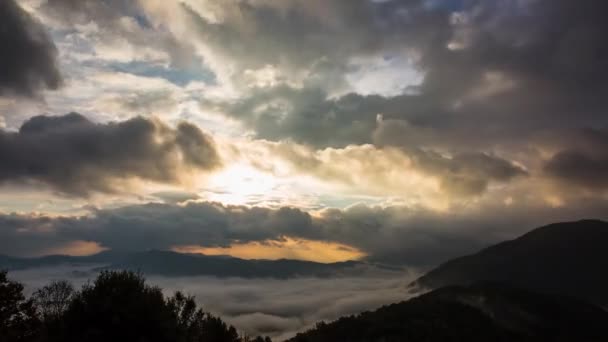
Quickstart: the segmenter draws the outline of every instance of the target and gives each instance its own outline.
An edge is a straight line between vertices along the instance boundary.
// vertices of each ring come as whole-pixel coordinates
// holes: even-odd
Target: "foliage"
[[[68,308],[75,293],[75,290],[73,286],[70,282],[63,280],[54,281],[34,292],[32,297],[44,320],[55,319],[59,319]]]
[[[8,279],[6,271],[0,271],[0,336],[3,342],[24,341],[33,341],[38,335],[40,327],[40,322],[36,314],[36,310],[32,300],[26,300],[23,294],[23,285]]]

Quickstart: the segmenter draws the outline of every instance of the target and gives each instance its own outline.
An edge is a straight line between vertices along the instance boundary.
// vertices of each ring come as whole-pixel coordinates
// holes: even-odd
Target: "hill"
[[[344,317],[334,322],[317,324],[316,328],[292,338],[288,342],[313,342],[346,341],[354,342],[441,341],[536,341],[608,341],[608,313],[598,307],[580,300],[562,296],[542,294],[489,284],[478,284],[469,287],[455,286],[439,289],[402,303],[389,305],[372,312],[367,312],[354,316]]]
[[[89,265],[101,269],[124,269],[141,271],[149,275],[176,276],[199,276],[238,277],[251,278],[255,277],[270,278],[287,278],[299,276],[306,276],[325,277],[347,273],[354,273],[362,271],[363,263],[355,261],[340,262],[327,264],[307,261],[282,259],[278,260],[248,260],[224,256],[211,256],[199,254],[186,254],[167,251],[150,250],[152,251],[128,253],[104,252],[95,255],[82,257],[57,255],[34,258],[17,258],[5,256],[0,256],[0,269],[17,270],[44,267],[49,267],[67,264],[74,265]]]
[[[579,297],[603,306],[608,305],[608,250],[608,223],[596,220],[581,221],[551,224],[534,230],[514,240],[503,242],[485,249],[475,254],[450,260],[415,281],[409,286],[434,289],[450,285],[466,285],[481,281],[492,281],[541,292],[566,294]]]

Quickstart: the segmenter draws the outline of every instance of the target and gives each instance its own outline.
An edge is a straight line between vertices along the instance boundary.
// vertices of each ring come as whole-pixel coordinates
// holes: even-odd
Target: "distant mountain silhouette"
[[[199,254],[186,254],[167,251],[152,250],[144,252],[128,253],[104,252],[90,256],[77,257],[73,256],[48,256],[36,258],[17,258],[5,256],[0,256],[0,269],[18,270],[41,267],[57,266],[66,264],[75,265],[93,265],[102,269],[120,269],[137,270],[149,275],[178,276],[191,276],[204,275],[222,277],[241,277],[250,278],[254,277],[287,278],[301,276],[327,277],[345,272],[349,273],[363,271],[358,269],[363,263],[355,261],[340,262],[327,264],[307,261],[282,259],[278,260],[248,260],[224,256],[211,256]]]
[[[28,258],[23,258],[0,255],[0,269],[19,270],[51,266],[55,266],[65,264],[108,264],[116,262],[124,257],[128,254],[109,251],[108,251],[88,256],[78,256],[56,255]]]
[[[433,289],[449,285],[466,285],[481,281],[493,281],[542,292],[566,294],[579,297],[603,306],[608,306],[608,223],[596,220],[585,220],[581,221],[551,224],[534,230],[514,240],[503,242],[485,249],[475,254],[450,260],[420,278],[409,286]]]
[[[332,323],[320,323],[312,330],[297,335],[288,342],[321,342],[348,341],[352,342],[443,341],[465,341],[470,342],[485,341],[608,341],[608,313],[597,306],[569,297],[536,293],[488,284],[478,284],[468,287],[456,286],[442,288],[405,302],[389,305],[372,312],[365,312],[355,316],[344,317]]]

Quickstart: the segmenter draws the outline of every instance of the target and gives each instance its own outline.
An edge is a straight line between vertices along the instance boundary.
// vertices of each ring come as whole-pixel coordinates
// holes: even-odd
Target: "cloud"
[[[312,175],[320,180],[344,186],[348,191],[383,196],[418,197],[427,205],[434,206],[442,196],[445,201],[466,199],[484,194],[490,185],[508,184],[519,178],[526,178],[529,174],[525,169],[513,162],[492,154],[474,152],[450,154],[442,154],[429,150],[409,148],[379,147],[370,144],[360,145],[350,145],[344,148],[332,148],[316,149],[303,145],[287,142],[263,142],[257,141],[240,148],[247,156],[251,156],[251,163],[261,169],[272,170],[280,169],[279,162],[289,165],[291,173]],[[260,158],[258,153],[264,153],[264,157]]]
[[[543,170],[547,176],[555,180],[561,185],[574,189],[578,188],[588,192],[603,194],[608,188],[608,178],[606,176],[608,169],[608,131],[605,128],[601,129],[589,129],[578,131],[574,134],[567,135],[562,138],[568,139],[568,143],[561,143],[558,147],[558,151],[549,158],[543,166]]]
[[[524,149],[518,141],[532,141],[541,132],[574,127],[603,125],[607,105],[603,95],[608,68],[605,61],[606,45],[602,38],[608,29],[600,15],[607,5],[599,0],[594,0],[578,5],[565,0],[503,1],[496,3],[469,1],[457,5],[419,0],[397,1],[280,1],[133,1],[83,1],[53,0],[39,9],[41,15],[69,19],[74,30],[85,30],[76,24],[96,23],[94,31],[110,38],[103,40],[120,43],[126,40],[140,58],[144,56],[141,47],[152,42],[161,54],[179,51],[180,58],[203,63],[218,75],[219,87],[238,87],[238,100],[219,105],[225,113],[240,120],[260,138],[275,140],[291,140],[320,148],[369,143],[455,152],[493,152],[498,149]],[[367,79],[366,70],[373,74],[378,63],[395,66],[382,72],[395,75],[415,73],[420,79],[391,96],[366,96],[353,92],[360,89],[347,84],[355,76],[355,83]],[[267,82],[247,82],[252,75],[273,74]],[[204,106],[218,105],[204,100]],[[377,121],[379,113],[385,120]]]
[[[608,186],[608,180],[606,177],[608,170],[608,159],[603,158],[599,159],[593,156],[573,150],[566,150],[558,153],[551,158],[545,165],[545,171],[551,176],[556,178],[564,183],[582,187],[591,190],[605,190]]]
[[[175,129],[157,120],[138,117],[121,122],[114,122],[99,124],[92,122],[80,114],[73,113],[62,116],[38,116],[31,118],[22,125],[18,132],[0,131],[0,182],[38,182],[49,186],[62,193],[80,196],[85,196],[93,192],[119,192],[119,182],[137,179],[165,183],[179,182],[189,171],[200,170],[210,170],[219,166],[220,162],[213,140],[194,125],[182,121]]]
[[[36,9],[36,14],[43,18],[54,28],[73,33],[82,38],[95,50],[95,58],[110,61],[129,63],[134,61],[153,62],[167,62],[176,67],[190,66],[196,59],[189,43],[178,41],[170,31],[154,25],[142,10],[138,1],[130,0],[111,0],[107,1],[83,0],[78,1],[70,0],[48,0]]]
[[[519,176],[524,176],[528,173],[520,167],[502,158],[482,153],[461,153],[448,158],[437,153],[421,151],[417,151],[413,154],[413,158],[420,169],[429,173],[435,175],[439,178],[440,188],[447,193],[465,197],[479,194],[485,192],[490,182],[505,183]]]
[[[1,214],[2,227],[0,234],[0,253],[22,256],[39,254],[40,250],[56,250],[72,241],[86,241],[96,243],[99,248],[127,251],[139,251],[153,249],[170,249],[176,246],[222,247],[243,245],[249,242],[271,243],[289,238],[338,243],[355,248],[366,254],[368,260],[421,267],[433,266],[450,258],[474,252],[487,245],[517,236],[533,228],[553,222],[590,218],[605,219],[606,205],[603,201],[587,198],[581,198],[567,206],[553,207],[539,199],[531,199],[525,196],[505,205],[504,201],[478,203],[475,207],[464,205],[440,211],[402,205],[382,206],[357,205],[344,209],[324,209],[319,212],[309,212],[287,207],[275,209],[190,201],[184,204],[155,204],[135,205],[113,209],[100,209],[79,217],[56,217],[28,214]]]
[[[57,66],[57,51],[53,42],[45,31],[44,27],[25,11],[13,0],[5,0],[0,3],[0,41],[3,51],[0,55],[0,95],[15,94],[28,97],[35,97],[42,89],[56,89],[62,84],[62,78]]]
[[[93,241],[114,249],[168,248],[180,244],[220,247],[240,242],[273,240],[283,236],[343,243],[363,251],[375,260],[429,265],[544,223],[604,215],[606,182],[606,145],[603,141],[608,105],[605,94],[608,84],[606,2],[601,0],[472,1],[456,2],[339,0],[335,1],[139,1],[57,1],[35,13],[65,21],[78,38],[96,37],[98,64],[79,75],[81,80],[94,79],[86,89],[87,95],[120,112],[147,112],[159,108],[188,112],[182,90],[166,79],[137,76],[127,61],[138,60],[164,66],[192,53],[217,75],[218,88],[191,88],[186,101],[202,100],[200,113],[222,113],[239,121],[257,139],[268,139],[265,153],[240,152],[271,172],[281,172],[269,159],[280,157],[294,176],[307,175],[341,184],[355,194],[400,196],[399,207],[388,199],[379,207],[359,206],[311,213],[291,208],[274,209],[223,205],[195,201],[100,210],[80,218],[10,217],[21,223],[8,234],[13,240],[22,234],[34,234],[30,240],[21,242],[24,254],[46,239]],[[209,139],[192,126],[172,128],[153,120],[138,118],[117,123],[94,124],[82,119],[53,121],[44,118],[44,133],[27,130],[1,133],[0,152],[9,161],[0,168],[1,181],[37,181],[69,194],[116,190],[115,183],[126,177],[161,182],[175,182],[189,167],[206,170],[216,164]],[[416,75],[420,80],[382,95],[352,86],[373,74],[374,65],[383,65],[382,73]],[[139,50],[157,35],[164,38],[153,46],[155,53]],[[107,63],[125,63],[124,73],[104,68]],[[113,93],[96,96],[103,85],[115,85]],[[556,181],[558,190],[544,188],[546,180]],[[236,176],[257,177],[236,167]],[[95,159],[78,151],[91,147]],[[461,200],[434,206],[442,198]],[[188,156],[184,163],[175,163],[177,156]],[[167,144],[149,144],[158,138]]]
[[[410,153],[419,150],[452,158],[465,155],[490,156],[506,160],[528,161],[535,158],[536,149],[554,149],[539,143],[539,136],[565,130],[607,125],[603,114],[608,106],[603,95],[606,85],[606,45],[603,39],[608,26],[600,15],[607,5],[599,0],[578,4],[563,0],[505,1],[497,3],[470,0],[457,5],[419,0],[403,1],[278,1],[144,1],[80,1],[54,0],[37,10],[40,15],[66,19],[74,30],[83,30],[82,24],[93,23],[97,26],[84,33],[107,37],[99,41],[124,42],[137,47],[152,41],[160,54],[178,52],[180,56],[171,59],[195,59],[194,63],[203,63],[218,75],[218,87],[237,88],[236,93],[202,100],[203,111],[216,109],[242,122],[257,138],[306,144],[318,149],[364,144],[404,148]],[[357,84],[377,72],[377,65],[384,65],[383,74],[415,75],[418,80],[389,95],[364,95],[375,93],[359,89]],[[105,100],[126,108],[176,105],[175,95],[159,102],[137,92],[120,99],[114,97]],[[478,193],[488,186],[483,180],[458,177],[451,181],[445,181],[443,187],[455,192]],[[529,174],[543,171],[522,163]],[[138,56],[148,55],[135,48]]]
[[[520,141],[533,142],[539,134],[562,129],[602,126],[606,124],[604,113],[608,107],[604,95],[608,70],[605,56],[608,47],[603,38],[608,30],[605,22],[598,14],[607,8],[605,2],[594,0],[579,5],[568,1],[513,1],[498,2],[472,1],[455,10],[442,6],[425,6],[419,1],[392,1],[365,5],[361,2],[331,5],[322,12],[320,4],[306,6],[296,1],[283,6],[270,1],[258,6],[243,2],[245,22],[264,32],[263,39],[271,39],[276,45],[247,47],[247,53],[234,54],[233,58],[241,57],[247,61],[258,52],[274,55],[259,59],[279,68],[282,64],[272,59],[292,55],[292,49],[279,38],[286,32],[296,34],[282,27],[296,23],[297,35],[310,38],[301,45],[298,39],[297,51],[327,57],[331,64],[359,57],[368,51],[382,51],[386,56],[411,57],[415,69],[423,75],[422,83],[397,96],[364,96],[356,93],[337,95],[326,87],[317,85],[291,86],[287,83],[269,88],[253,89],[241,99],[222,108],[226,113],[243,121],[258,137],[273,140],[290,140],[318,147],[343,147],[351,144],[374,143],[381,145],[417,147],[466,152],[474,150],[524,149]],[[316,30],[327,30],[329,34],[318,41],[314,39]],[[220,41],[241,41],[234,27],[233,35]],[[227,29],[232,22],[228,20],[219,22],[217,29]],[[256,15],[286,20],[264,21]],[[348,8],[341,12],[332,10],[343,5]],[[350,29],[342,31],[338,29],[347,24]],[[384,120],[377,123],[379,113]],[[333,44],[323,45],[326,39]]]
[[[227,103],[211,103],[220,110],[241,120],[254,130],[257,137],[276,141],[283,140],[288,140],[320,147],[330,146],[335,147],[342,147],[351,144],[360,144],[371,143],[371,132],[376,128],[376,115],[387,108],[388,103],[381,97],[372,95],[364,96],[354,94],[336,99],[327,99],[327,94],[320,88],[310,88],[298,89],[283,85],[269,88],[253,88],[246,97]],[[209,105],[203,101],[203,106]]]
[[[275,279],[192,277],[169,278],[156,276],[146,277],[149,283],[162,287],[168,296],[179,290],[195,296],[198,303],[205,311],[209,311],[234,325],[242,332],[252,335],[270,335],[277,340],[294,336],[296,331],[301,331],[310,327],[320,320],[333,320],[345,315],[354,314],[364,310],[374,309],[380,306],[407,299],[411,296],[406,289],[407,284],[417,278],[416,271],[370,271],[355,277],[348,277]],[[88,267],[66,265],[58,267],[34,269],[10,272],[10,277],[24,283],[27,294],[55,279],[67,279],[79,286],[94,278],[95,272]]]

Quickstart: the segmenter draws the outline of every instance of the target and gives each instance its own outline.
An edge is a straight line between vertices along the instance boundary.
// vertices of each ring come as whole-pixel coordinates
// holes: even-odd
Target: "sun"
[[[237,163],[229,166],[223,170],[211,176],[207,181],[206,191],[204,195],[208,200],[222,202],[220,203],[240,205],[256,203],[272,195],[276,190],[279,185],[279,183],[273,175],[261,171],[247,164]]]

